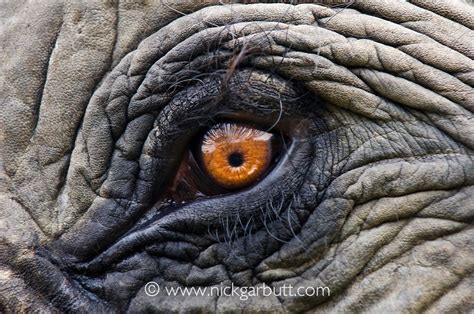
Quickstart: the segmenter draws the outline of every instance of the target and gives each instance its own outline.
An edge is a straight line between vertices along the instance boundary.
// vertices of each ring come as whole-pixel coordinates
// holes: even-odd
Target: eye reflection
[[[232,190],[242,188],[256,181],[268,168],[273,157],[272,144],[273,134],[249,127],[233,123],[222,123],[216,125],[205,134],[202,141],[201,150],[201,155],[203,167],[206,173],[221,187]]]

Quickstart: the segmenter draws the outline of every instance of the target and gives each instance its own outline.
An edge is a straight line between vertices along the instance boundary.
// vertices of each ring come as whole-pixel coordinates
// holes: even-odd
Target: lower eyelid
[[[160,209],[155,214],[140,222],[133,228],[131,232],[109,248],[85,267],[92,268],[112,263],[122,258],[129,252],[135,252],[159,241],[166,241],[167,235],[175,241],[178,234],[189,235],[191,229],[193,236],[202,235],[208,235],[210,229],[216,229],[216,232],[221,232],[223,218],[232,219],[236,217],[243,221],[250,219],[260,222],[264,221],[264,210],[270,201],[281,202],[290,199],[300,188],[304,181],[307,168],[310,164],[307,159],[312,146],[306,141],[295,141],[270,176],[265,178],[257,185],[241,192],[209,198],[201,199],[176,207],[162,204]]]

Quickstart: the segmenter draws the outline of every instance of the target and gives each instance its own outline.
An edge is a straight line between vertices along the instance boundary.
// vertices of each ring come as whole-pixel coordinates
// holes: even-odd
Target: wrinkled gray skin
[[[435,1],[357,0],[352,5],[282,4],[254,4],[234,5],[185,3],[85,1],[11,1],[0,3],[1,26],[1,100],[0,311],[36,310],[111,311],[164,311],[193,310],[218,311],[283,311],[462,312],[473,310],[474,260],[474,173],[473,160],[474,138],[474,7],[460,1]],[[250,112],[254,119],[271,125],[276,122],[292,143],[272,173],[249,189],[170,207],[159,198],[198,128],[221,111]],[[330,287],[331,296],[284,296],[254,297],[242,302],[238,296],[178,297],[145,295],[144,283],[153,280],[162,285],[197,287],[226,285]]]

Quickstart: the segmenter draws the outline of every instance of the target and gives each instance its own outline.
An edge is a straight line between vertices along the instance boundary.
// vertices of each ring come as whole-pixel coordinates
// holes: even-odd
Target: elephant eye
[[[249,127],[232,123],[223,123],[215,126],[206,132],[203,137],[199,152],[202,166],[207,174],[212,178],[215,183],[224,188],[231,190],[242,188],[247,186],[257,181],[267,170],[272,160],[272,144],[273,134]]]
[[[281,137],[253,126],[231,122],[217,123],[199,135],[193,147],[189,150],[180,166],[170,191],[172,199],[182,202],[193,199],[199,196],[215,195],[233,192],[252,186],[268,174],[272,167],[277,161],[281,152],[282,142]]]

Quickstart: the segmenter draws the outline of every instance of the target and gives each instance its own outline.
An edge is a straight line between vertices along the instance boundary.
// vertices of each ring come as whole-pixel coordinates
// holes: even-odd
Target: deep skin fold
[[[26,171],[34,179],[34,166],[28,172],[29,158],[25,158],[13,181],[18,201],[25,206],[52,237],[37,241],[27,255],[21,248],[7,261],[17,275],[34,268],[34,276],[24,279],[39,295],[36,304],[70,310],[101,307],[110,310],[172,310],[182,306],[189,309],[304,310],[383,310],[396,308],[412,311],[441,308],[465,309],[470,301],[462,296],[472,277],[472,265],[469,261],[472,234],[472,169],[471,113],[472,101],[468,96],[472,61],[464,48],[413,24],[405,25],[414,32],[403,34],[399,24],[382,21],[383,26],[415,45],[414,51],[397,43],[400,38],[381,38],[369,28],[379,22],[364,11],[394,21],[418,10],[408,4],[380,6],[375,2],[367,8],[363,2],[353,4],[362,14],[341,13],[317,6],[269,6],[213,7],[182,18],[152,34],[107,75],[92,97],[78,133],[67,172],[66,189],[58,192],[70,208],[82,208],[69,216],[57,231],[45,224],[40,208],[20,192],[26,187],[21,175]],[[282,105],[284,113],[278,127],[296,142],[296,152],[288,150],[289,167],[285,162],[254,188],[231,196],[195,201],[160,216],[159,198],[191,136],[219,115],[233,113],[236,117],[249,110],[256,122],[273,126]],[[151,278],[165,285],[198,286],[225,284],[253,285],[262,282],[277,286],[287,283],[303,286],[328,285],[333,293],[331,298],[271,298],[243,304],[238,298],[203,298],[198,304],[188,298],[175,303],[165,298],[147,298],[140,289]],[[429,43],[432,51],[419,62],[415,44]],[[145,237],[132,234],[156,221],[159,226]],[[210,228],[200,221],[200,212],[216,214]],[[95,197],[86,197],[76,192],[84,180]],[[423,272],[413,260],[422,261],[433,274],[426,283]],[[410,299],[410,291],[425,288],[419,301]],[[438,55],[446,56],[457,62],[437,65]],[[460,285],[459,298],[453,300],[448,292]],[[453,26],[457,22],[435,18],[435,22]],[[275,182],[279,174],[295,180]],[[227,215],[217,214],[233,207],[240,207]],[[447,256],[437,264],[436,255]],[[375,298],[368,298],[372,290],[377,290]],[[235,23],[246,19],[250,24]],[[303,175],[293,175],[296,168]],[[432,195],[439,190],[442,197]]]

